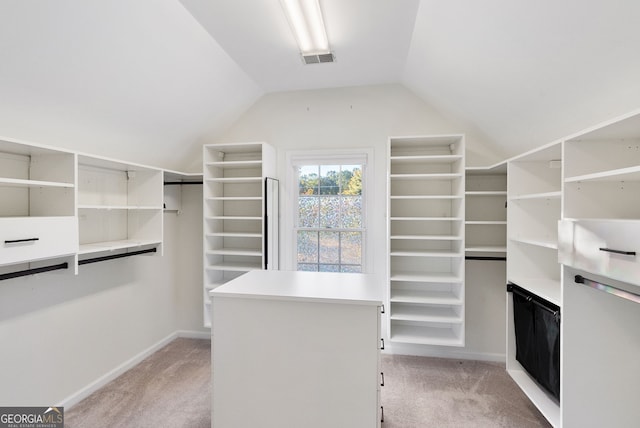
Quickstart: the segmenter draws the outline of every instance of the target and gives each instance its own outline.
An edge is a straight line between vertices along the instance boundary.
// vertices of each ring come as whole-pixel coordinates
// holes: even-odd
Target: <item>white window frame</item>
[[[373,172],[374,166],[373,149],[363,148],[362,149],[320,150],[292,151],[286,153],[287,172],[286,181],[283,186],[286,197],[283,201],[284,227],[282,231],[282,243],[291,243],[282,249],[283,269],[295,270],[297,266],[297,237],[295,232],[298,222],[298,173],[297,168],[302,165],[363,165],[362,178],[363,182],[362,199],[363,212],[362,253],[362,273],[371,273],[373,251],[370,246],[371,222],[373,206],[373,198],[370,194],[374,181]]]

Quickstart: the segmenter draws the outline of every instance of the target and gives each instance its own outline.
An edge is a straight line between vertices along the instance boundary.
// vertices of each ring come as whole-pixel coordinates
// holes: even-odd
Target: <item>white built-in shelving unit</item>
[[[60,149],[49,146],[7,138],[0,138],[0,279],[4,280],[56,270],[63,270],[76,274],[80,265],[147,253],[162,254],[163,230],[163,186],[165,174],[187,181],[197,179],[202,174],[185,174],[118,160]]]
[[[548,300],[556,305],[560,305],[560,269],[557,259],[558,237],[558,222],[561,216],[562,158],[562,147],[559,142],[525,154],[509,161],[508,166],[508,210],[507,244],[509,264],[507,274],[508,280]]]
[[[108,254],[118,251],[150,249],[155,248],[160,251],[163,238],[163,170],[103,158],[80,155],[78,159],[78,198],[77,205],[79,225],[79,255],[81,260]]]
[[[491,257],[506,257],[507,199],[507,169],[506,162],[492,167],[466,167],[465,199],[465,251],[468,256]]]
[[[42,146],[26,144],[16,140],[0,138],[0,239],[0,273],[37,267],[42,263],[67,263],[68,268],[73,268],[77,246],[77,223],[75,215],[75,154]]]
[[[508,164],[507,219],[507,280],[540,297],[556,305],[561,307],[561,268],[558,262],[558,222],[561,216],[562,162],[562,143],[554,143],[509,160]],[[510,294],[507,299],[507,371],[524,392],[554,426],[560,422],[560,407],[558,402],[540,386],[533,379],[516,359],[516,349],[513,300]]]
[[[389,322],[388,331],[390,340],[398,342],[435,345],[464,346],[464,214],[464,170],[464,137],[459,135],[445,136],[404,137],[390,138],[388,158],[389,162],[388,170],[389,292]]]
[[[640,391],[640,370],[637,365],[637,356],[640,352],[640,337],[637,333],[637,327],[640,323],[640,297],[630,300],[621,297],[631,293],[640,294],[640,150],[640,111],[567,138],[564,142],[564,169],[563,216],[559,231],[560,260],[563,264],[562,380],[561,387],[562,426],[635,426],[640,418],[640,410],[635,402]],[[576,280],[576,275],[586,278],[584,284]],[[583,284],[596,285],[595,289]]]
[[[212,324],[210,320],[211,303],[209,291],[230,280],[249,271],[265,269],[265,178],[275,176],[275,150],[269,145],[262,142],[250,143],[211,144],[204,146],[203,163],[204,255],[204,325],[208,327]]]

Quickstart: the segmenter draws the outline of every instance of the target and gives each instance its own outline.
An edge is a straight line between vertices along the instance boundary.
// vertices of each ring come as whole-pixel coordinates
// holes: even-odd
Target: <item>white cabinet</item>
[[[219,287],[212,291],[212,426],[241,428],[290,426],[307,428],[341,426],[353,428],[368,428],[380,426],[380,387],[382,380],[380,369],[380,309],[383,294],[381,285],[375,275],[341,273],[280,271],[251,271]]]
[[[73,256],[77,250],[77,223],[75,217],[65,216],[59,217],[13,217],[0,219],[0,236],[4,244],[0,249],[0,259],[3,265],[8,264],[21,263],[27,261],[34,261],[63,256]]]
[[[106,159],[81,155],[79,159],[78,172],[78,186],[79,250],[80,257],[84,259],[118,251],[154,249],[161,249],[163,228],[163,170]]]
[[[258,142],[252,143],[211,144],[204,146],[203,159],[204,261],[204,326],[211,326],[210,315],[211,302],[209,298],[209,291],[230,280],[248,271],[264,269],[266,261],[265,228],[265,214],[266,178],[275,176],[275,151],[269,144]]]
[[[391,138],[389,142],[388,213],[389,251],[389,336],[392,341],[410,343],[455,346],[464,346],[464,217],[465,213],[464,186],[464,138],[459,135],[447,136],[403,137]]]
[[[465,203],[465,250],[468,257],[506,257],[507,199],[507,174],[506,163],[490,168],[466,168]]]
[[[75,154],[5,139],[0,141],[0,241],[0,266],[3,266],[74,255],[77,249],[77,221],[75,215]]]
[[[560,225],[559,261],[563,264],[588,272],[636,285],[640,285],[640,259],[638,255],[640,251],[640,220],[563,220]]]

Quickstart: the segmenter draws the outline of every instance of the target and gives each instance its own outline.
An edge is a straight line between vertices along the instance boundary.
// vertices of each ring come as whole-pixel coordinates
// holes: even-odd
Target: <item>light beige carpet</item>
[[[385,385],[382,390],[385,419],[383,428],[435,427],[440,428],[489,427],[507,427],[520,428],[549,426],[505,372],[504,365],[471,361],[416,357],[383,355],[382,366],[385,376]],[[132,369],[65,412],[65,427],[70,428],[154,427],[191,428],[210,427],[210,341],[180,338],[174,341]],[[285,415],[281,426],[288,428]]]

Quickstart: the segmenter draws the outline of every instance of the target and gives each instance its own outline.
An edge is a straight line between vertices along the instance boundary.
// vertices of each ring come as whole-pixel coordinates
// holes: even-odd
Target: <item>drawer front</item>
[[[608,277],[635,285],[640,285],[640,221],[578,221],[562,222],[559,229],[560,242],[559,247],[559,258],[560,262],[572,267]]]
[[[73,254],[78,251],[78,230],[76,217],[11,217],[9,218],[0,218],[0,265],[4,265],[31,261]]]

